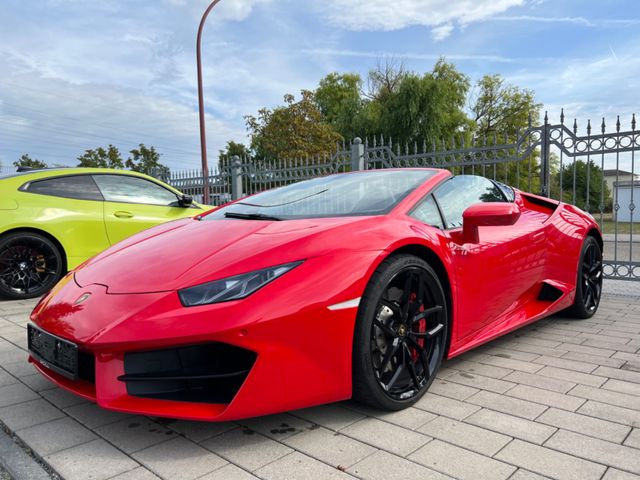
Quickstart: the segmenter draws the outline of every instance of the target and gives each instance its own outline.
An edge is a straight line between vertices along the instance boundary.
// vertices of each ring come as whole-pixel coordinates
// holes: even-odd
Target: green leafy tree
[[[79,167],[94,168],[109,168],[120,169],[124,168],[123,160],[119,151],[115,146],[110,144],[107,148],[99,147],[95,149],[89,149],[85,151],[85,153],[77,158],[79,162],[77,166]]]
[[[238,143],[231,140],[226,143],[225,149],[219,150],[219,166],[228,165],[231,160],[234,156],[238,156],[242,159],[244,158],[248,158],[252,157],[250,149],[242,143]]]
[[[603,182],[603,174],[602,169],[591,160],[589,163],[581,160],[577,160],[574,162],[562,165],[562,198],[565,202],[574,204],[580,208],[593,212],[600,212],[601,204],[604,198],[603,212],[612,212],[612,199],[611,192],[606,182]],[[559,172],[555,175],[557,184],[560,185]],[[575,176],[575,202],[574,199],[574,174]]]
[[[24,154],[16,161],[12,163],[16,167],[25,167],[37,169],[42,169],[47,168],[47,164],[44,162],[37,159],[32,159],[28,154]]]
[[[472,96],[472,102],[471,109],[476,127],[476,133],[478,137],[496,134],[500,139],[506,135],[513,137],[518,129],[525,129],[528,125],[529,117],[536,121],[540,114],[541,104],[536,102],[534,92],[508,83],[499,75],[486,75],[479,80],[476,85],[476,94]]]
[[[380,103],[381,122],[382,132],[401,143],[423,143],[441,145],[441,142],[460,137],[471,130],[472,123],[463,110],[470,85],[469,79],[452,65],[441,58],[431,71],[421,76],[415,73],[404,74],[394,90],[378,95],[374,101]]]
[[[160,163],[161,154],[152,146],[148,147],[143,144],[139,144],[138,148],[132,149],[129,157],[126,161],[125,166],[134,171],[150,175],[164,178],[168,172],[169,168]]]
[[[259,159],[299,159],[327,155],[336,150],[336,143],[344,138],[326,121],[322,113],[316,104],[313,92],[306,90],[301,90],[301,97],[297,102],[293,95],[288,94],[284,96],[285,105],[274,109],[262,108],[256,117],[250,115],[245,117],[251,137],[251,147]]]
[[[539,118],[542,105],[536,101],[534,92],[508,83],[499,75],[485,75],[477,83],[473,92],[470,96],[470,108],[475,126],[474,136],[476,144],[489,143],[508,144],[516,141],[518,134],[523,133],[528,126],[530,117],[534,123]],[[540,171],[539,152],[535,151],[529,158],[519,163],[513,162],[496,165],[496,177],[517,187],[533,191],[537,193],[540,189]]]
[[[345,138],[351,139],[361,134],[357,120],[365,103],[361,96],[362,82],[360,75],[353,73],[340,74],[332,73],[321,79],[314,93],[316,103],[326,122]]]

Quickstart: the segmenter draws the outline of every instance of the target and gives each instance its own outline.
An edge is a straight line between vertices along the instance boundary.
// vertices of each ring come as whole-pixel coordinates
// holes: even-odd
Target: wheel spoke
[[[399,341],[393,341],[393,348],[387,347],[387,351],[382,361],[379,369],[381,375],[385,371],[392,359],[396,354],[401,344]]]
[[[406,339],[407,343],[411,345],[411,347],[412,347],[419,351],[419,353],[423,354],[427,354],[427,352],[423,346],[422,346],[416,341],[410,337],[406,337]]]
[[[409,355],[408,356],[409,361],[407,363],[409,372],[415,387],[418,391],[420,388],[420,383],[417,376],[415,369],[415,367],[412,361],[411,353],[407,344],[405,342],[404,347],[405,351],[405,355]]]
[[[413,318],[411,322],[413,324],[425,318],[429,315],[433,313],[439,312],[443,310],[443,306],[435,306],[424,310],[424,311],[419,313],[415,316]]]
[[[430,339],[441,333],[444,329],[444,324],[440,323],[435,326],[435,327],[428,331],[424,332],[410,332],[410,335],[417,337],[427,338]]]
[[[590,310],[593,299],[593,295],[592,291],[591,286],[587,286],[587,294],[585,300],[585,305],[588,310],[589,308]]]
[[[414,273],[410,272],[407,277],[405,281],[404,289],[401,302],[402,307],[401,314],[401,318],[404,322],[408,317],[408,314],[411,296],[411,287],[413,283]]]
[[[386,386],[387,390],[391,389],[398,379],[400,375],[404,370],[405,366],[404,363],[403,363],[398,366],[392,377]]]

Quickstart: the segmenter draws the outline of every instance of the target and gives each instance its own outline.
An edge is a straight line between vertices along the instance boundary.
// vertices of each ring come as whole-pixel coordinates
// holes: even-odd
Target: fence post
[[[240,199],[243,195],[242,168],[242,163],[239,156],[236,155],[232,157],[231,176],[232,200]]]
[[[548,115],[545,111],[544,123],[541,134],[541,151],[540,174],[540,184],[541,196],[550,197],[550,127],[548,119]]]
[[[365,153],[364,146],[361,139],[358,137],[356,137],[353,142],[351,146],[351,171],[360,171],[365,170],[365,159],[364,155]]]

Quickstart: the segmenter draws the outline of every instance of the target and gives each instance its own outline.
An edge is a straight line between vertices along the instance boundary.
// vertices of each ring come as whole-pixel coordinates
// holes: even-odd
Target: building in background
[[[614,182],[614,204],[617,202],[619,206],[616,217],[619,222],[629,222],[640,223],[640,209],[638,208],[640,205],[640,180],[635,179],[631,180]],[[638,177],[638,174],[633,177]]]
[[[605,169],[603,172],[604,179],[612,195],[614,194],[615,186],[614,187],[615,182],[625,182],[637,180],[640,180],[640,175],[630,172],[622,170],[610,169]]]

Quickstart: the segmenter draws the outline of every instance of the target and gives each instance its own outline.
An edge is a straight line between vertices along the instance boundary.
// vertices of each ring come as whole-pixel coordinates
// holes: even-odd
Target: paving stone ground
[[[613,480],[640,479],[640,301],[637,296],[604,296],[598,314],[590,320],[576,321],[557,316],[538,322],[445,363],[429,393],[410,409],[392,413],[376,411],[350,401],[237,422],[217,423],[175,421],[108,412],[50,384],[26,362],[26,325],[33,302],[0,302],[0,422],[64,479],[98,480],[195,479],[210,480],[259,479],[341,479],[352,478],[389,480],[434,479],[540,479]]]

